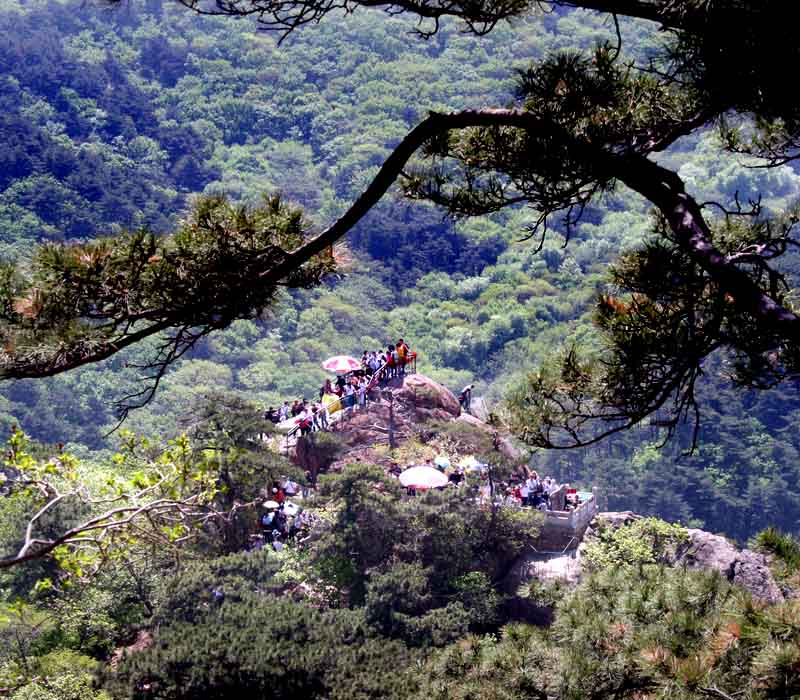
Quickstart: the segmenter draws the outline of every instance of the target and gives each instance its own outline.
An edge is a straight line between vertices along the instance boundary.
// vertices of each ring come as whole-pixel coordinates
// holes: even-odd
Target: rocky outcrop
[[[349,448],[360,448],[377,444],[386,444],[389,439],[390,426],[398,443],[411,436],[424,424],[431,421],[454,421],[460,416],[460,405],[455,396],[444,386],[423,375],[417,374],[392,379],[383,386],[372,391],[367,411],[356,411],[343,416],[336,415],[335,431]]]
[[[676,559],[676,563],[681,563],[690,568],[716,570],[731,580],[733,573],[733,567],[740,554],[739,550],[726,538],[697,529],[688,529],[689,540],[681,549]]]
[[[739,549],[726,538],[698,529],[687,529],[687,541],[661,559],[667,565],[717,571],[732,583],[749,591],[754,598],[769,603],[776,603],[784,600],[784,594],[776,582],[764,556],[747,549]],[[533,578],[545,581],[559,580],[568,583],[576,583],[582,575],[582,555],[586,544],[597,538],[600,530],[615,529],[628,526],[643,517],[630,511],[599,513],[591,523],[578,550],[560,555],[526,554],[515,563],[506,581],[506,589],[510,592]]]
[[[460,404],[454,394],[445,387],[424,375],[415,374],[389,381],[388,388],[394,395],[395,401],[402,407],[413,412],[422,420],[451,420],[461,414]]]
[[[697,529],[688,529],[689,541],[678,554],[676,564],[684,564],[690,568],[716,570],[733,583],[749,591],[755,598],[771,603],[780,602],[784,597],[769,568],[766,558],[762,555],[747,549],[740,550],[726,538]]]
[[[687,529],[688,540],[665,562],[671,565],[697,569],[713,570],[718,572],[731,582],[749,591],[755,598],[766,602],[773,603],[781,601],[784,597],[769,568],[766,558],[762,555],[747,549],[740,549],[725,537],[694,528]],[[613,529],[626,526],[642,517],[630,511],[599,513],[586,532],[585,540],[590,540],[600,527]]]
[[[784,600],[784,595],[775,580],[764,556],[749,550],[743,550],[733,565],[733,571],[732,582],[750,591],[755,598],[771,603],[775,603]]]

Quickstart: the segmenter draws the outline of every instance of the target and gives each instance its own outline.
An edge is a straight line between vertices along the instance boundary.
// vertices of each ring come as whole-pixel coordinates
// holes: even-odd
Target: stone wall
[[[589,524],[598,511],[596,499],[592,496],[573,510],[557,510],[545,511],[545,519],[539,536],[534,546],[539,552],[557,552],[574,549],[578,546]]]

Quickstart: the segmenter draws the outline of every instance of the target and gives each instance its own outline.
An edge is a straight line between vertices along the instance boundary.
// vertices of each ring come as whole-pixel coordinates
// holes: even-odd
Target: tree
[[[324,247],[298,261],[297,252],[304,251],[306,234],[301,212],[284,204],[278,197],[266,200],[261,208],[234,207],[223,197],[200,198],[191,217],[173,237],[158,237],[144,230],[80,245],[49,245],[38,248],[28,274],[10,263],[0,267],[0,317],[5,348],[0,361],[0,375],[9,378],[48,376],[107,358],[127,346],[168,329],[174,330],[142,368],[151,371],[151,384],[121,401],[120,410],[123,418],[131,407],[148,402],[167,368],[212,330],[225,328],[236,319],[257,316],[271,306],[281,286],[310,286],[333,268],[333,254]]]
[[[716,698],[790,698],[798,688],[796,602],[790,601],[765,609],[731,587],[718,573],[666,568],[650,565],[636,569],[612,567],[587,577],[556,604],[556,622],[548,630],[513,624],[505,626],[501,639],[471,637],[438,653],[424,676],[418,696],[439,700],[467,698],[598,698]]]
[[[155,618],[158,630],[153,646],[126,659],[110,680],[116,698],[220,698],[269,694],[276,698],[402,698],[415,681],[405,671],[413,656],[401,643],[381,638],[366,624],[362,610],[320,610],[305,602],[297,602],[283,594],[273,575],[279,566],[269,551],[242,553],[188,566],[186,571],[172,581]]]
[[[401,639],[410,646],[443,645],[470,631],[494,630],[499,622],[500,586],[511,564],[539,534],[540,514],[534,511],[516,512],[502,507],[476,508],[476,489],[421,493],[410,499],[400,499],[398,481],[385,476],[379,468],[355,463],[346,467],[341,474],[323,476],[320,481],[321,501],[334,512],[333,524],[312,547],[311,558],[322,579],[343,591],[350,605],[364,605],[366,619],[383,635]]]
[[[170,442],[166,449],[153,450],[147,441],[128,434],[123,436],[123,449],[113,457],[114,471],[87,472],[77,459],[63,451],[44,459],[32,454],[27,437],[17,429],[9,440],[7,454],[0,475],[3,513],[12,512],[24,523],[22,532],[6,533],[0,554],[0,570],[53,556],[63,575],[84,579],[96,573],[102,565],[134,551],[145,557],[150,555],[141,545],[177,551],[179,545],[197,538],[203,528],[221,520],[223,525],[235,518],[238,511],[253,507],[256,503],[237,500],[225,507],[217,501],[220,493],[224,493],[215,462],[194,451],[185,435]],[[53,581],[43,580],[44,586],[53,585]]]
[[[119,301],[148,283],[171,290],[171,269],[108,294],[105,275],[135,265],[144,270],[153,256],[126,255],[95,265],[100,272],[87,276],[85,265],[52,261],[58,251],[50,248],[39,260],[40,282],[20,281],[16,271],[5,272],[5,376],[42,376],[105,357],[143,337],[170,328],[179,329],[154,362],[156,383],[164,368],[203,335],[266,307],[276,286],[301,271],[302,283],[312,283],[331,267],[318,259],[371,209],[401,174],[406,195],[442,204],[455,216],[481,214],[524,203],[539,211],[539,222],[530,233],[542,246],[549,221],[559,217],[566,237],[587,207],[620,182],[650,201],[658,214],[653,245],[617,268],[614,294],[599,298],[598,318],[611,350],[601,362],[570,351],[550,372],[536,373],[511,401],[514,427],[532,444],[561,448],[583,446],[638,423],[655,412],[668,430],[698,412],[694,386],[707,355],[723,349],[737,357],[737,381],[766,387],[797,376],[800,319],[788,300],[786,280],[776,262],[794,247],[795,215],[767,216],[755,202],[751,210],[716,205],[723,215],[688,194],[680,176],[651,159],[685,135],[716,123],[729,150],[765,158],[770,166],[798,157],[800,105],[782,85],[781,69],[796,62],[800,48],[790,29],[788,10],[782,3],[619,0],[536,3],[549,8],[580,7],[612,13],[619,43],[599,45],[591,58],[565,52],[538,62],[520,75],[515,107],[431,114],[401,139],[365,190],[341,218],[311,240],[299,233],[296,213],[290,238],[266,257],[249,248],[248,273],[216,285],[217,268],[197,267],[191,304],[168,293],[166,302],[128,312]],[[425,0],[401,0],[395,3],[344,3],[346,10],[361,4],[414,13],[432,24],[419,27],[422,34],[434,33],[442,16],[456,16],[477,34],[488,32],[497,22],[528,11],[528,4],[518,2],[442,3]],[[187,0],[182,3],[201,13],[256,16],[265,27],[288,33],[343,5],[317,0],[261,0],[203,3]],[[663,50],[643,65],[624,55],[618,14],[660,23],[667,37]],[[186,244],[195,246],[205,240],[204,214],[222,213],[226,241],[250,229],[221,205],[202,205]],[[72,304],[66,314],[53,288],[67,273]],[[49,353],[26,352],[16,335],[27,343],[52,344]],[[269,215],[280,221],[284,210],[275,202]],[[233,305],[229,290],[249,291]],[[76,324],[82,333],[58,345]],[[211,288],[225,290],[224,300],[209,294]],[[419,152],[426,167],[408,163]],[[58,340],[45,334],[58,324]],[[87,260],[97,259],[98,251],[88,248]],[[105,322],[99,338],[95,318]]]

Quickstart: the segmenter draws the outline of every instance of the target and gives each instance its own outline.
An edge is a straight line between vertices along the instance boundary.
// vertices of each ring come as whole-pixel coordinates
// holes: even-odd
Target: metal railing
[[[364,390],[365,396],[364,407],[369,406],[369,393],[384,380],[388,381],[389,379],[407,374],[417,374],[416,353],[404,363],[402,372],[385,362],[373,373]],[[347,416],[347,410],[355,407],[359,404],[357,393],[341,397],[325,407],[321,410],[326,414],[324,423],[329,426],[333,423],[332,414],[343,410]],[[286,434],[287,448],[289,438],[297,434],[302,427],[298,424],[288,430]],[[392,370],[396,372],[389,377],[385,376]]]

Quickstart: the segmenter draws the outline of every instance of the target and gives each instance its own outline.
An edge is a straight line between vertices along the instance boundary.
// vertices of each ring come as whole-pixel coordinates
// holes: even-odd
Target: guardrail
[[[339,397],[337,401],[323,407],[325,415],[325,421],[329,426],[332,422],[332,414],[351,408],[355,408],[358,403],[357,392],[347,396]],[[369,403],[369,393],[384,380],[388,380],[398,375],[386,376],[394,367],[385,362],[374,371],[365,389],[365,408]],[[417,368],[416,359],[416,352],[404,364],[402,373],[397,372],[401,376],[408,374],[416,374]],[[286,434],[287,446],[289,438],[296,435],[301,429],[299,423],[288,430]]]

